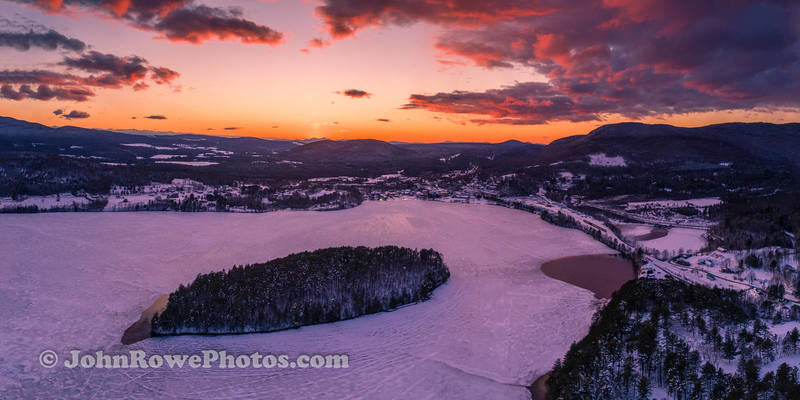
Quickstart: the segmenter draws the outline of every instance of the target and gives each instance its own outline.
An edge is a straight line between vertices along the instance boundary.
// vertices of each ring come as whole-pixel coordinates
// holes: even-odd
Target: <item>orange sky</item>
[[[429,94],[458,91],[484,91],[526,81],[546,82],[548,78],[525,66],[510,68],[485,68],[447,54],[433,45],[444,28],[433,24],[419,23],[406,26],[388,25],[361,31],[354,37],[332,41],[314,12],[317,2],[280,1],[276,2],[240,2],[248,18],[284,33],[283,42],[275,46],[244,44],[234,41],[212,41],[196,44],[159,39],[155,33],[130,27],[121,21],[87,12],[50,13],[24,6],[0,1],[0,13],[20,24],[33,23],[86,42],[92,50],[124,56],[136,54],[155,66],[166,66],[181,74],[171,85],[152,85],[148,90],[134,91],[131,87],[95,90],[96,96],[85,102],[27,99],[19,101],[0,99],[0,114],[50,125],[73,125],[90,128],[150,130],[290,138],[326,137],[335,139],[372,138],[384,140],[428,142],[448,141],[481,141],[496,142],[512,139],[543,143],[568,135],[583,134],[602,124],[632,120],[616,114],[600,114],[602,121],[578,122],[558,121],[535,125],[474,124],[475,115],[400,109],[413,93]],[[643,118],[642,122],[695,126],[734,121],[794,122],[800,119],[796,108],[781,112],[744,110],[707,112]],[[53,68],[66,52],[35,49],[26,51],[0,47],[0,70]],[[87,111],[91,118],[67,120],[52,113],[57,109]],[[316,36],[332,42],[332,46],[300,52]],[[372,93],[368,98],[350,98],[336,92],[357,88]],[[163,121],[142,118],[154,114],[167,116]],[[459,61],[459,65],[442,65],[441,60]],[[229,3],[211,1],[203,4],[216,5]]]

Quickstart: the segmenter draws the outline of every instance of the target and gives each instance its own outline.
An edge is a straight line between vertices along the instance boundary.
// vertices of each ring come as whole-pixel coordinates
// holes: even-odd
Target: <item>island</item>
[[[268,332],[354,318],[362,315],[391,310],[404,305],[429,299],[434,289],[446,282],[450,275],[440,253],[430,249],[418,250],[394,246],[374,247],[342,247],[322,249],[293,254],[264,263],[233,267],[229,270],[199,275],[189,286],[182,285],[170,295],[163,311],[154,315],[151,324],[151,336],[191,334],[223,334]]]

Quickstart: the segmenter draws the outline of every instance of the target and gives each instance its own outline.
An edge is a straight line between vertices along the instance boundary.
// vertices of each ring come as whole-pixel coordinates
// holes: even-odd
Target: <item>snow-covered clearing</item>
[[[21,207],[36,206],[40,209],[64,208],[71,207],[76,204],[79,205],[84,205],[90,203],[90,200],[85,197],[79,196],[74,196],[69,193],[62,193],[57,195],[39,196],[29,196],[19,200],[14,200],[9,197],[0,197],[0,209],[5,208],[14,208]]]
[[[166,159],[179,158],[185,158],[186,156],[187,155],[183,155],[163,154],[157,154],[150,157],[152,159],[162,160]]]
[[[402,172],[404,171],[399,171],[398,173],[392,174],[385,174],[375,178],[370,178],[365,181],[365,183],[369,184],[373,184],[381,182],[392,179],[402,178]]]
[[[462,153],[457,153],[449,156],[446,156],[439,159],[441,162],[445,162],[450,161],[462,155],[460,154]]]
[[[67,213],[0,216],[0,295],[4,300],[0,308],[0,398],[289,398],[450,399],[529,398],[525,385],[551,368],[553,362],[567,351],[570,344],[585,335],[597,305],[591,292],[546,277],[538,268],[545,261],[571,255],[606,253],[609,249],[579,231],[549,225],[533,214],[496,206],[399,200],[365,203],[356,208],[331,212],[284,211],[261,214],[209,213]],[[267,334],[154,338],[124,347],[119,342],[122,333],[157,297],[193,280],[198,273],[276,258],[294,252],[332,246],[385,244],[438,249],[453,273],[450,281],[435,291],[432,300],[393,311],[340,322]],[[240,354],[348,353],[350,369],[192,369],[124,370],[41,368],[37,357],[43,349],[53,349],[63,358],[72,349],[118,353],[140,348],[150,354],[193,354],[205,348]]]
[[[154,146],[149,144],[143,143],[131,143],[127,144],[121,144],[122,146],[133,147],[137,147],[150,148],[158,150],[178,150],[178,148],[176,147],[160,146]]]
[[[154,163],[159,164],[173,164],[189,166],[208,166],[220,164],[218,162],[200,161],[157,161]]]
[[[627,204],[626,209],[629,210],[633,210],[645,207],[658,207],[675,208],[687,206],[699,207],[702,208],[720,204],[721,200],[716,197],[711,197],[709,198],[704,198],[681,200],[661,200],[641,202],[631,202]]]
[[[661,251],[666,250],[670,252],[682,250],[689,252],[695,252],[705,247],[706,241],[704,237],[706,231],[701,229],[679,228],[669,228],[667,236],[651,240],[641,242],[640,245],[647,248],[660,250]]]
[[[595,154],[589,154],[589,165],[595,166],[610,167],[626,167],[627,164],[623,156],[619,156],[609,157],[604,153],[599,153]]]
[[[769,329],[771,333],[776,335],[780,338],[782,338],[788,333],[795,329],[800,330],[800,321],[791,321],[775,325],[771,325]]]
[[[649,234],[653,229],[653,225],[640,224],[628,223],[620,223],[616,225],[620,228],[621,233],[624,237],[632,239],[636,237]]]

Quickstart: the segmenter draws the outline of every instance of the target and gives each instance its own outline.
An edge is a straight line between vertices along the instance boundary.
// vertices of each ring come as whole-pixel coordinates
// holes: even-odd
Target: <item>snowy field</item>
[[[545,261],[571,255],[607,253],[608,249],[581,232],[543,223],[537,215],[495,206],[401,200],[384,202],[367,202],[356,208],[332,212],[285,211],[261,214],[209,213],[65,213],[0,216],[0,321],[0,398],[213,398],[287,398],[452,399],[529,398],[525,385],[544,372],[587,332],[596,304],[591,292],[545,277],[538,268]],[[340,322],[273,333],[208,337],[190,336],[149,339],[127,347],[118,343],[123,331],[159,296],[202,273],[241,264],[260,262],[294,252],[332,246],[385,244],[436,249],[443,253],[452,274],[451,281],[436,290],[431,300],[390,312]],[[296,355],[303,353],[348,353],[350,368],[337,370],[263,369],[181,369],[135,370],[66,369],[61,362],[54,370],[40,367],[37,355],[46,348],[56,351],[63,360],[71,349],[120,353],[139,348],[150,354],[193,354],[208,348],[246,355],[254,352]]]
[[[5,208],[10,208],[36,206],[41,209],[62,208],[66,208],[73,207],[73,205],[85,205],[91,203],[86,197],[74,196],[69,193],[63,193],[63,194],[48,196],[31,196],[27,197],[22,200],[14,200],[9,197],[0,197],[0,209]]]
[[[645,224],[623,223],[618,223],[617,226],[620,230],[623,236],[632,240],[636,237],[649,234],[653,230],[654,226]]]
[[[639,202],[631,202],[627,203],[626,210],[635,210],[641,208],[650,207],[671,208],[675,208],[689,206],[703,208],[720,204],[721,200],[716,197],[712,197],[708,198],[703,198],[683,200],[662,200]]]
[[[623,167],[627,166],[625,159],[621,156],[608,157],[605,153],[597,153],[595,154],[590,154],[589,157],[590,159],[589,164],[593,166],[612,167]]]
[[[706,231],[701,229],[679,228],[669,228],[667,236],[651,240],[641,242],[640,245],[647,248],[656,249],[661,251],[665,250],[669,252],[678,252],[682,249],[686,252],[695,252],[701,250],[706,244],[705,236]]]
[[[706,231],[702,229],[688,228],[664,228],[667,232],[666,236],[656,238],[648,240],[637,240],[636,238],[650,233],[655,227],[654,225],[626,223],[616,224],[620,229],[623,236],[631,240],[637,241],[638,245],[650,249],[654,249],[659,251],[678,252],[682,249],[685,252],[696,252],[704,248],[706,244],[705,236]]]

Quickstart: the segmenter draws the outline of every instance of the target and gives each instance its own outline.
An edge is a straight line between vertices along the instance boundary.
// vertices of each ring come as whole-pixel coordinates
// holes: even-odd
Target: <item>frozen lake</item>
[[[530,213],[494,206],[399,200],[386,202],[367,202],[354,209],[331,212],[280,212],[261,214],[202,213],[67,213],[0,216],[0,360],[0,398],[232,398],[445,399],[529,398],[526,386],[545,371],[586,333],[597,304],[592,292],[546,277],[540,270],[541,263],[560,257],[608,252],[607,248],[579,231],[549,225]],[[191,281],[199,273],[280,257],[294,252],[341,245],[388,245],[438,249],[452,272],[450,281],[435,291],[432,300],[390,312],[371,315],[352,320],[273,333],[211,337],[189,336],[148,339],[130,346],[119,344],[122,333],[157,297]],[[64,359],[72,349],[120,354],[136,348],[151,354],[197,353],[204,349],[226,350],[230,353],[348,353],[350,369],[179,369],[135,370],[67,369],[61,365],[49,370],[39,365],[39,352],[50,348]]]

